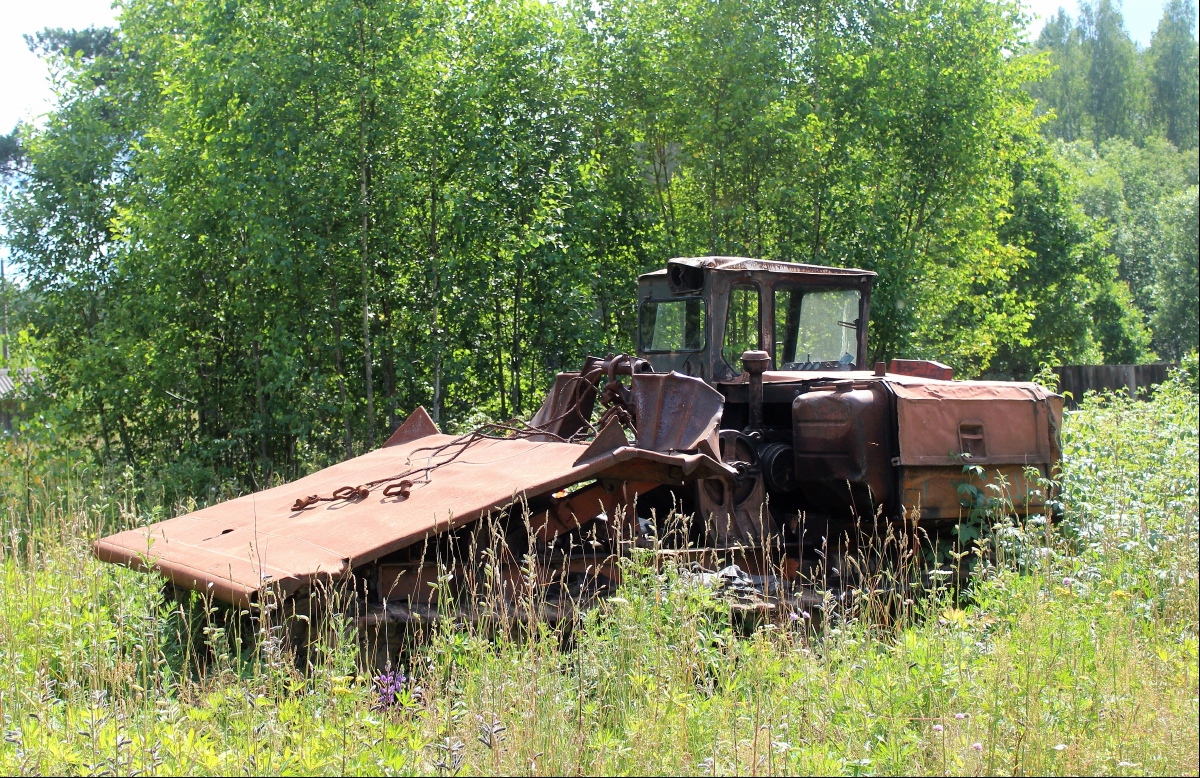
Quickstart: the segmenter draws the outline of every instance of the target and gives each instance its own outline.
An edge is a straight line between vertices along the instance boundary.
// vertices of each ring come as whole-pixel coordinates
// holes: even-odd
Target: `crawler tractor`
[[[559,374],[539,411],[529,421],[490,425],[463,436],[443,435],[423,408],[416,409],[381,448],[283,485],[99,540],[94,549],[101,560],[159,572],[173,587],[253,610],[310,611],[321,592],[348,591],[361,629],[389,635],[448,616],[464,620],[561,619],[618,585],[622,558],[638,548],[700,571],[732,570],[758,594],[755,607],[768,608],[799,591],[818,568],[837,579],[835,555],[848,553],[866,531],[933,537],[967,518],[962,492],[1001,483],[1015,513],[1044,512],[1046,491],[1042,486],[1058,459],[1062,398],[1033,383],[953,380],[950,367],[916,359],[867,364],[868,325],[873,272],[729,257],[678,258],[637,280],[637,354],[587,359],[579,372]]]

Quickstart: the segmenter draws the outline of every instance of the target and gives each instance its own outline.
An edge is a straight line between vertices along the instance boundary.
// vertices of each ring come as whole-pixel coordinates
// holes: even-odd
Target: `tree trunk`
[[[332,283],[334,338],[335,342],[334,355],[343,425],[344,436],[343,441],[346,459],[353,456],[351,426],[347,404],[347,389],[343,364],[342,343],[342,329],[340,317],[340,306],[337,291],[336,275],[331,274],[333,283]]]
[[[0,361],[4,366],[8,366],[9,355],[8,332],[8,314],[7,285],[5,273],[4,260],[0,256]]]
[[[395,338],[390,295],[384,295],[381,303],[384,311],[384,319],[387,329],[387,336],[382,353],[388,421],[387,431],[389,436],[397,427],[398,423],[396,396],[396,373],[394,356],[395,350]],[[383,284],[385,289],[389,288],[389,279],[385,277]]]
[[[255,369],[256,404],[257,408],[260,464],[265,477],[269,472],[267,452],[266,413],[262,379],[261,356],[261,346],[259,341],[255,340],[252,345]]]
[[[374,421],[372,360],[370,334],[370,312],[369,308],[370,284],[369,241],[368,237],[369,219],[369,161],[367,151],[366,126],[368,119],[369,103],[362,87],[366,74],[364,24],[360,18],[359,30],[360,76],[359,80],[360,140],[359,178],[360,188],[361,230],[362,319],[362,331],[364,358],[364,372],[366,403],[365,449],[370,450],[374,444]]]
[[[431,274],[431,339],[433,347],[434,375],[432,405],[432,417],[435,424],[440,424],[441,394],[442,350],[440,327],[440,270],[438,262],[438,179],[439,173],[436,154],[434,152],[431,163],[430,201],[429,257]]]
[[[512,411],[514,415],[520,415],[522,408],[521,385],[520,379],[522,363],[521,354],[521,314],[523,275],[523,263],[518,259],[513,301],[511,350],[510,357],[511,399]]]
[[[503,334],[502,327],[504,319],[503,308],[500,294],[493,295],[495,320],[494,326],[496,331],[495,348],[498,394],[501,404],[501,419],[508,419],[508,392],[505,379],[502,342]],[[498,256],[494,262],[496,279],[500,277],[499,270],[499,261]]]

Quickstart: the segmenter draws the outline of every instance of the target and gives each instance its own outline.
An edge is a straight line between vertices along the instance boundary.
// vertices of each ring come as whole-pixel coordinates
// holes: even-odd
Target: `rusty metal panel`
[[[962,467],[901,467],[900,472],[901,502],[909,514],[918,509],[922,521],[942,522],[963,520],[968,517],[968,509],[963,506],[964,495],[958,493],[959,484],[969,483],[981,489],[988,485],[999,485],[1003,481],[1005,495],[1010,499],[1015,512],[1024,515],[1045,511],[1045,495],[1038,492],[1042,485],[1030,482],[1022,465],[1002,465],[985,468],[985,477],[982,481],[962,471]],[[1045,476],[1047,465],[1036,465],[1040,476]],[[996,496],[997,492],[988,489],[987,496]]]
[[[740,257],[718,256],[674,258],[668,260],[668,266],[674,264],[703,269],[730,271],[761,271],[802,275],[814,275],[826,277],[868,278],[876,276],[875,272],[851,268],[841,268]],[[668,273],[667,268],[643,275],[662,275]]]
[[[824,380],[833,381],[868,381],[876,378],[872,371],[857,370],[847,371],[830,371],[826,370],[810,371],[787,371],[767,370],[762,375],[764,384],[771,384],[788,383],[797,384],[803,381],[811,382]],[[747,376],[743,373],[729,380],[718,382],[723,385],[729,385],[748,382]]]
[[[695,478],[731,475],[732,470],[703,454],[668,454],[621,446],[589,458],[581,457],[589,448],[580,444],[482,438],[449,450],[439,448],[460,439],[438,434],[373,451],[292,482],[166,521],[103,538],[94,545],[100,560],[158,571],[179,586],[205,592],[226,601],[246,604],[265,586],[275,586],[286,595],[318,579],[341,579],[355,567],[508,505],[518,499],[543,494],[590,478],[613,477],[676,483]],[[388,479],[415,468],[431,467],[426,476],[411,476],[412,487],[390,496],[372,487],[349,499],[321,502],[300,511],[292,507],[314,495],[328,495],[340,489]]]
[[[701,380],[673,372],[666,374],[637,374],[632,377],[632,396],[637,429],[636,444],[638,448],[662,452],[700,451],[716,459],[720,459],[717,433],[723,410],[724,398],[720,393]]]
[[[980,464],[1050,464],[1056,460],[1057,431],[1061,418],[1061,402],[1053,402],[1054,395],[1036,384],[983,381],[892,381],[890,375],[888,382],[896,397],[900,465],[943,465],[966,462]]]
[[[924,360],[892,359],[888,368],[889,373],[943,380],[951,380],[953,376],[953,368],[938,361]]]
[[[423,406],[419,406],[392,434],[382,447],[388,447],[414,441],[440,432],[433,420]]]
[[[530,426],[566,439],[586,426],[593,410],[597,387],[591,381],[585,380],[580,372],[561,372],[556,375],[554,384],[546,396],[541,407],[530,420]],[[548,435],[543,438],[549,440],[554,439]]]
[[[801,481],[828,481],[866,483],[877,503],[886,503],[891,494],[890,417],[886,390],[882,383],[844,381],[833,387],[801,394],[792,402],[793,442],[797,478]]]
[[[379,596],[386,601],[396,602],[404,600],[416,600],[428,605],[436,605],[440,591],[438,584],[441,571],[438,565],[428,562],[419,561],[401,564],[379,564],[377,575]]]

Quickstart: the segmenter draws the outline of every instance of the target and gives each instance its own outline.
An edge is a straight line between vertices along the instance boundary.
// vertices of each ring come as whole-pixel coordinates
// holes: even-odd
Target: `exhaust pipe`
[[[763,386],[762,375],[769,366],[770,362],[770,355],[764,351],[752,350],[742,353],[741,360],[743,369],[749,378],[749,423],[746,431],[762,430],[762,424]]]

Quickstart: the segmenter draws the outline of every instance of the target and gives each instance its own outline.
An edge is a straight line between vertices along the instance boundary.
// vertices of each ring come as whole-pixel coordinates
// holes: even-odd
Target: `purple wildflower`
[[[971,745],[972,749],[980,753],[983,749],[982,743],[976,742]]]
[[[389,662],[381,674],[374,678],[377,696],[376,704],[373,706],[377,709],[388,709],[397,705],[408,681],[407,677],[400,670],[393,670]]]
[[[934,724],[932,728],[934,732],[942,732],[944,728],[941,724]]]
[[[956,713],[953,717],[957,720],[963,720],[967,718],[967,715],[964,713]]]

